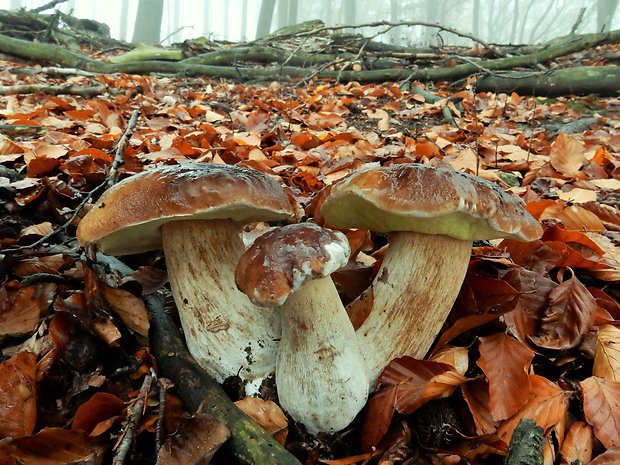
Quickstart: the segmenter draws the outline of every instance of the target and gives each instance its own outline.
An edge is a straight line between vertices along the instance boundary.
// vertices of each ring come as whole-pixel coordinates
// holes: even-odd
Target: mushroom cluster
[[[473,239],[510,238],[526,241],[537,239],[543,233],[539,224],[526,212],[520,200],[509,195],[495,185],[473,175],[417,164],[402,164],[359,171],[336,183],[321,199],[319,214],[326,227],[308,223],[277,227],[259,236],[246,248],[240,235],[247,223],[288,220],[294,211],[284,190],[274,179],[258,171],[221,164],[190,163],[151,169],[124,180],[105,192],[78,226],[77,237],[81,244],[96,244],[103,253],[125,255],[163,248],[172,289],[190,353],[218,382],[237,374],[247,382],[246,393],[255,394],[262,380],[275,371],[279,399],[284,409],[311,433],[334,432],[346,427],[364,406],[370,389],[386,365],[394,358],[406,355],[421,358],[426,354],[440,330],[464,280]],[[372,308],[360,327],[355,331],[330,275],[347,264],[351,252],[345,235],[332,229],[355,229],[389,234],[388,249],[369,291]]]

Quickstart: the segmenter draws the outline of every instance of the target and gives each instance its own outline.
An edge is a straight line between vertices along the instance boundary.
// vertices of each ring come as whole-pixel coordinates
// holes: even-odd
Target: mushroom
[[[279,317],[254,306],[235,286],[234,269],[245,248],[240,236],[244,224],[261,221],[278,221],[292,216],[292,206],[284,190],[275,180],[256,170],[221,164],[188,163],[151,169],[125,179],[105,192],[79,224],[76,235],[80,244],[96,244],[103,253],[114,255],[134,254],[163,248],[172,290],[189,351],[199,364],[220,382],[234,374],[251,384],[245,388],[251,393],[274,369],[280,330]]]
[[[332,187],[321,205],[320,214],[328,226],[339,228],[359,228],[381,233],[390,233],[388,250],[368,292],[359,297],[372,299],[372,309],[357,331],[370,380],[372,386],[383,369],[394,358],[404,356],[421,358],[427,353],[450,311],[462,284],[468,265],[473,240],[509,237],[521,241],[535,240],[542,235],[541,225],[524,209],[521,200],[508,194],[495,185],[478,177],[453,170],[410,163],[364,170],[354,173]]]
[[[237,285],[256,305],[266,307],[280,307],[282,334],[276,365],[276,383],[280,404],[294,420],[302,423],[311,434],[339,431],[349,425],[366,403],[369,385],[356,335],[330,274],[348,263],[350,252],[348,241],[343,233],[328,230],[314,224],[304,223],[285,226],[268,232],[257,238],[240,259],[235,276]]]

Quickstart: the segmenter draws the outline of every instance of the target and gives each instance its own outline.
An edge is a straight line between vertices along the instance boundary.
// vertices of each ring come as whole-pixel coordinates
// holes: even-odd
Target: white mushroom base
[[[228,220],[186,220],[164,224],[162,228],[163,245],[171,286],[189,351],[199,364],[220,383],[230,376],[238,375],[247,382],[246,393],[250,395],[255,393],[262,380],[274,372],[280,334],[280,317],[279,312],[254,306],[243,293],[236,288],[234,276],[235,268],[244,248],[240,235],[242,225]]]
[[[331,278],[326,277],[307,282],[300,291],[292,294],[282,307],[282,338],[277,359],[276,380],[280,405],[297,421],[305,425],[310,434],[339,431],[349,425],[366,403],[369,387],[364,364],[353,327],[340,301],[339,295]]]
[[[443,235],[430,235],[412,232],[398,232],[391,235],[388,249],[381,266],[372,284],[373,303],[371,312],[358,329],[357,334],[371,385],[375,383],[382,371],[392,359],[403,356],[423,358],[427,353],[445,321],[460,290],[469,264],[472,242]]]

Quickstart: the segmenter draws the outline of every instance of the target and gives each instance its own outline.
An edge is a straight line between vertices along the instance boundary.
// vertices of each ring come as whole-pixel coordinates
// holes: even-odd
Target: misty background
[[[149,3],[148,14],[158,13],[160,7],[162,18],[158,39],[165,45],[203,36],[213,40],[248,41],[285,26],[313,19],[320,19],[328,26],[355,25],[377,21],[422,21],[436,23],[472,34],[487,42],[506,44],[538,43],[573,32],[578,33],[597,32],[619,28],[618,0],[316,0],[312,1],[280,0],[71,0],[57,5],[56,9],[79,18],[93,19],[109,25],[112,37],[130,42],[133,38],[139,2]],[[444,32],[438,33],[435,29],[418,26],[391,28],[367,28],[359,32],[370,35],[385,31],[378,40],[405,45],[423,44],[440,45],[466,45],[472,41]],[[49,1],[23,0],[0,0],[0,9],[39,8]],[[271,12],[269,24],[265,23],[265,11]],[[259,17],[263,21],[259,28]]]

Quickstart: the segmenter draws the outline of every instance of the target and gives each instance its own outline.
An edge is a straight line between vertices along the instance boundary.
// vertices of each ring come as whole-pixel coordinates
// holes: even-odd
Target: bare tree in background
[[[128,18],[129,0],[122,0],[121,6],[120,21],[120,40],[127,41]]]
[[[597,0],[597,32],[606,32],[610,30],[611,22],[618,5],[618,0]]]
[[[258,39],[270,33],[272,20],[275,7],[275,0],[262,0],[260,9],[259,13],[256,37]]]
[[[203,0],[203,19],[202,24],[203,34],[205,37],[208,36],[212,32],[210,28],[210,7],[211,5],[209,0]]]
[[[342,0],[343,4],[343,23],[348,25],[352,25],[356,24],[356,0]]]
[[[248,8],[248,4],[247,0],[243,0],[242,4],[241,29],[241,41],[244,42],[247,40],[247,22]]]
[[[159,43],[163,12],[163,0],[139,0],[132,42],[136,43],[140,42],[153,45]]]
[[[289,4],[288,0],[277,0],[277,5],[278,28],[286,27],[289,23],[288,22]]]
[[[291,25],[297,24],[298,18],[298,0],[289,0],[288,5],[288,24]]]

